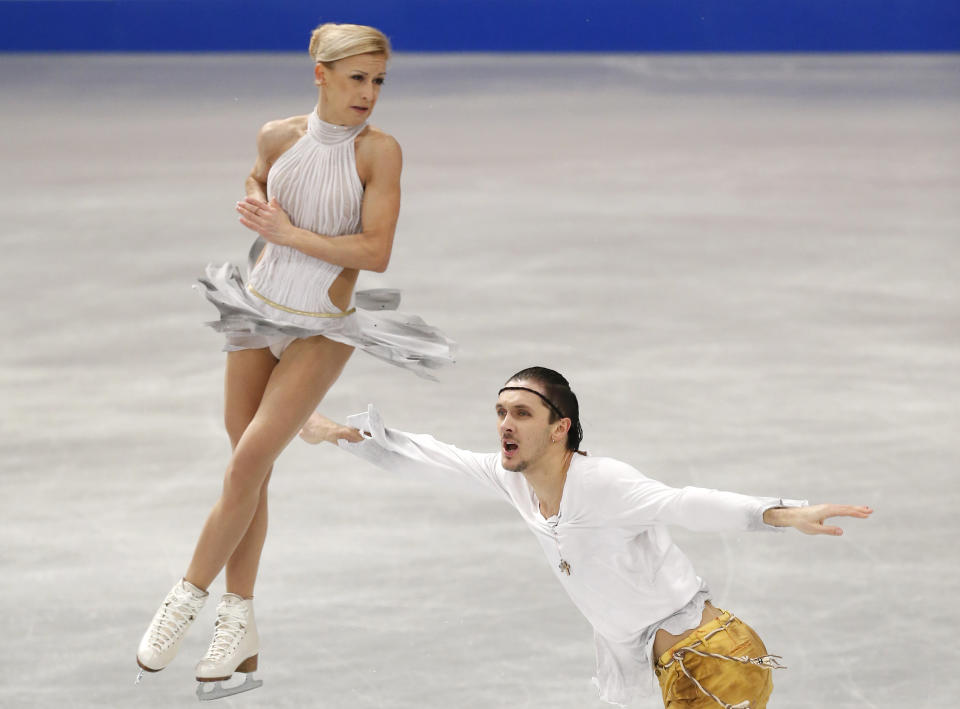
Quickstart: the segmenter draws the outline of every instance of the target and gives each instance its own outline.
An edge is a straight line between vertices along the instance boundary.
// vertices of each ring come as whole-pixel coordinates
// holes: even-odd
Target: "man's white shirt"
[[[711,532],[778,530],[762,521],[764,511],[773,507],[807,505],[806,501],[756,497],[696,487],[673,488],[648,477],[631,466],[611,458],[573,455],[568,471],[557,516],[544,518],[533,490],[522,473],[507,470],[501,465],[499,453],[484,454],[463,450],[423,434],[412,434],[386,428],[378,411],[371,405],[367,412],[349,417],[347,424],[371,436],[360,443],[338,442],[343,449],[390,471],[438,471],[472,479],[493,490],[516,509],[536,537],[557,579],[594,629],[597,652],[597,683],[602,699],[624,705],[635,696],[649,694],[654,687],[650,653],[654,634],[659,627],[675,633],[697,625],[709,592],[684,553],[673,542],[666,526],[677,525],[694,531]]]

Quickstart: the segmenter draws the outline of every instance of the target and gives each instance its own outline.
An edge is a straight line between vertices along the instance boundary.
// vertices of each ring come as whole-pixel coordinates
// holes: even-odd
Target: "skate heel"
[[[248,658],[238,665],[235,672],[250,673],[256,671],[258,667],[258,655],[254,655]]]

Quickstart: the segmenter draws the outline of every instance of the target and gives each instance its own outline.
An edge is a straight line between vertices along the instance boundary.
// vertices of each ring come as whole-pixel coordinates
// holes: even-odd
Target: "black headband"
[[[498,393],[498,395],[506,390],[523,390],[534,394],[540,398],[544,402],[561,418],[567,418],[556,405],[545,396],[536,390],[527,387],[519,386],[504,386]]]

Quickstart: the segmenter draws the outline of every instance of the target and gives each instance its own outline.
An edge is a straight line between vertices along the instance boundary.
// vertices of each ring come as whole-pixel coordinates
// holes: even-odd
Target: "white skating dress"
[[[343,269],[289,247],[268,243],[245,284],[238,268],[234,264],[208,265],[201,280],[206,298],[220,310],[220,319],[207,324],[226,335],[225,351],[269,347],[276,353],[293,339],[320,335],[355,347],[426,378],[433,378],[429,370],[453,364],[454,343],[419,317],[385,310],[396,307],[399,300],[398,291],[358,291],[345,312],[331,302],[328,291]],[[294,225],[321,235],[336,236],[361,232],[361,208],[364,189],[356,170],[355,139],[365,128],[366,123],[351,128],[322,122],[315,109],[309,114],[307,133],[275,161],[268,174],[267,198],[276,197]]]

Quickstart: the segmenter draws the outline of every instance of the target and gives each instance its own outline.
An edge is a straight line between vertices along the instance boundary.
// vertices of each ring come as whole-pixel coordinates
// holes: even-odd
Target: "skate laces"
[[[247,615],[245,607],[241,604],[230,604],[222,602],[217,609],[218,615],[215,625],[214,635],[203,661],[220,662],[234,653],[245,633],[247,622]]]
[[[153,647],[162,652],[171,646],[182,634],[185,628],[194,620],[205,601],[204,597],[197,597],[178,585],[168,595],[151,624],[148,643]]]

